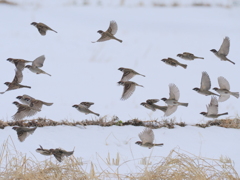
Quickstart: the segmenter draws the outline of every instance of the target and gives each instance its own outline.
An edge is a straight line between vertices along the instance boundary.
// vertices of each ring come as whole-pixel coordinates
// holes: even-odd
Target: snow
[[[240,14],[239,7],[229,8],[207,7],[194,7],[186,6],[177,8],[169,7],[162,8],[123,6],[73,6],[70,2],[64,1],[46,1],[41,2],[21,1],[19,6],[0,5],[0,12],[5,17],[1,19],[2,25],[0,32],[1,41],[0,66],[0,91],[5,91],[7,87],[2,83],[13,80],[14,74],[14,66],[5,59],[10,58],[20,58],[28,60],[33,60],[41,55],[45,55],[46,59],[42,69],[53,76],[34,74],[27,69],[23,71],[24,78],[21,84],[31,86],[31,89],[22,89],[10,91],[0,96],[0,105],[1,109],[0,118],[5,121],[12,121],[11,116],[15,114],[17,109],[12,103],[18,95],[28,94],[33,97],[49,102],[54,102],[53,106],[44,106],[41,112],[34,116],[25,119],[44,117],[57,121],[65,119],[72,121],[80,121],[86,119],[95,119],[95,115],[84,115],[71,106],[87,100],[96,103],[89,109],[103,116],[107,115],[110,119],[115,114],[120,120],[125,121],[134,118],[138,118],[142,120],[163,119],[165,115],[160,111],[152,112],[139,104],[147,99],[168,97],[170,83],[175,83],[180,91],[180,102],[189,102],[188,108],[180,107],[170,118],[174,118],[178,122],[182,121],[188,124],[193,124],[205,122],[210,119],[202,117],[199,112],[205,111],[211,97],[206,97],[196,93],[192,88],[200,86],[201,75],[202,71],[208,72],[213,87],[218,87],[217,77],[222,76],[229,81],[232,91],[240,91],[239,77],[239,49],[240,29],[239,18]],[[30,156],[32,152],[39,160],[45,159],[42,155],[35,153],[35,149],[41,144],[45,148],[61,147],[68,150],[76,149],[74,155],[89,161],[96,161],[96,152],[104,159],[109,151],[114,158],[118,151],[123,161],[145,157],[150,155],[165,156],[174,148],[178,147],[192,153],[213,158],[218,158],[222,155],[230,157],[235,161],[236,169],[239,173],[240,163],[237,155],[239,151],[239,130],[213,127],[204,129],[188,126],[184,128],[178,127],[174,129],[160,129],[154,130],[156,142],[164,142],[164,146],[160,148],[156,147],[151,150],[137,146],[133,143],[138,140],[138,133],[142,131],[144,127],[101,127],[91,126],[86,128],[61,126],[40,128],[23,143],[18,142],[15,132],[8,127],[0,131],[0,142],[4,141],[8,136],[12,137],[17,148]],[[138,87],[131,97],[125,101],[120,100],[123,88],[117,84],[123,74],[116,69],[120,67],[132,68],[147,77],[137,76],[131,80],[145,87]],[[118,25],[118,31],[116,37],[123,40],[122,44],[113,40],[100,43],[91,43],[99,38],[98,30],[107,30],[110,20],[115,20]],[[221,61],[209,50],[219,48],[225,35],[229,37],[231,41],[230,52],[228,56],[236,65]],[[230,118],[236,117],[239,113],[240,100],[233,97],[219,105],[219,113],[228,112]],[[46,36],[41,36],[35,27],[29,24],[34,21],[45,23],[59,33],[48,31]],[[187,65],[187,69],[170,67],[163,63],[160,59],[172,57]],[[191,62],[180,59],[176,55],[185,51],[193,53],[198,56],[202,56],[206,59]],[[135,168],[131,169],[125,168],[122,172],[132,172]],[[165,105],[162,100],[158,105]]]

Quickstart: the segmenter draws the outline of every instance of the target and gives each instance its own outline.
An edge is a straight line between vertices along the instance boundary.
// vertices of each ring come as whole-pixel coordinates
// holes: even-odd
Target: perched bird
[[[21,71],[23,71],[25,67],[25,63],[28,63],[33,61],[29,61],[22,59],[17,59],[9,58],[6,60],[12,63],[16,65],[14,66]]]
[[[121,80],[122,81],[127,81],[134,77],[136,75],[140,75],[144,77],[146,76],[144,75],[143,75],[133,70],[134,69],[120,67],[118,70],[122,71],[123,73]]]
[[[109,27],[105,32],[101,30],[97,31],[101,36],[96,42],[100,42],[106,41],[112,39],[114,39],[122,43],[122,40],[118,39],[114,36],[116,33],[118,29],[117,23],[114,21],[110,21],[110,23]],[[91,42],[94,43],[95,43],[95,42]]]
[[[27,95],[22,95],[24,96],[17,96],[16,98],[18,99],[25,104],[29,105],[32,109],[39,111],[41,111],[43,105],[50,106],[54,103],[49,103],[33,98],[32,97]]]
[[[164,59],[160,60],[162,61],[168,65],[176,67],[179,66],[183,67],[185,70],[187,67],[187,65],[186,64],[182,64],[176,60],[172,58],[167,58],[169,59]]]
[[[218,114],[218,102],[216,97],[212,96],[211,99],[210,103],[207,107],[207,112],[203,112],[199,113],[206,117],[213,118],[218,118],[220,116],[224,115],[228,115],[228,112],[220,114]]]
[[[34,73],[39,74],[46,74],[50,76],[52,76],[41,69],[39,69],[39,67],[43,67],[43,64],[45,60],[45,56],[43,55],[37,58],[32,62],[32,66],[30,65],[25,66],[25,68],[27,68]]]
[[[206,96],[210,95],[214,95],[219,96],[219,95],[214,93],[208,90],[211,88],[211,82],[208,74],[206,74],[208,73],[204,71],[203,73],[202,71],[202,76],[201,81],[200,88],[195,87],[195,88],[192,89],[199,93],[203,95],[207,95]]]
[[[23,79],[23,75],[21,70],[17,69],[15,71],[15,75],[13,81],[11,82],[5,82],[4,84],[8,86],[7,90],[3,92],[0,92],[0,94],[3,94],[7,91],[13,90],[21,88],[30,88],[32,87],[23,85],[19,84],[21,83]]]
[[[22,142],[31,134],[33,134],[37,127],[32,128],[22,127],[15,127],[11,128],[15,130],[16,131],[17,131],[18,138],[20,142]]]
[[[21,104],[16,101],[14,101],[13,104],[15,104],[18,108],[17,112],[12,116],[13,119],[17,121],[18,120],[22,120],[23,118],[32,116],[36,114],[37,112],[38,111],[33,109],[27,105]]]
[[[220,88],[215,87],[215,88],[212,89],[214,90],[220,94],[220,96],[218,100],[219,102],[223,102],[227,100],[228,98],[229,100],[230,95],[235,96],[233,97],[239,98],[239,92],[231,92],[230,90],[230,86],[229,82],[223,77],[222,76],[218,77],[218,83],[220,87]]]
[[[191,53],[185,52],[182,53],[184,54],[177,54],[177,56],[183,59],[188,60],[201,59],[205,59],[202,57],[198,57]]]
[[[177,109],[177,108],[179,105],[187,107],[188,105],[188,103],[184,103],[178,102],[179,98],[180,98],[180,94],[179,90],[175,84],[169,84],[169,99],[165,98],[160,99],[163,100],[168,106],[168,107],[166,111],[164,116],[169,116],[174,113]]]
[[[42,149],[44,148],[40,145],[39,144],[40,148],[37,148],[36,151],[37,152],[43,155],[48,156],[52,155],[52,151],[49,150],[51,149]]]
[[[156,111],[156,109],[160,110],[164,112],[166,112],[167,108],[167,106],[161,106],[154,104],[160,101],[158,100],[160,99],[150,99],[146,100],[146,102],[142,102],[140,105],[144,106],[144,107],[153,111]]]
[[[52,29],[48,26],[43,23],[32,22],[31,25],[35,26],[38,30],[39,32],[42,36],[46,35],[46,31],[49,30],[54,31],[52,32],[58,33],[56,31]]]
[[[133,93],[135,90],[136,86],[138,86],[143,87],[143,86],[131,81],[119,81],[118,84],[124,86],[123,92],[122,95],[121,100],[125,100],[129,98]]]
[[[90,110],[89,109],[90,106],[94,104],[95,103],[89,102],[82,102],[78,105],[76,104],[71,107],[73,107],[77,109],[79,111],[83,113],[85,113],[85,115],[90,114],[94,114],[98,116],[99,116],[101,115]]]
[[[215,49],[209,50],[212,51],[220,60],[224,61],[228,61],[232,63],[232,64],[236,64],[234,62],[230,60],[226,57],[229,53],[230,45],[230,41],[229,37],[225,37],[219,50],[218,51]]]
[[[153,143],[154,139],[154,134],[152,130],[153,129],[147,128],[146,128],[140,133],[138,134],[140,135],[138,135],[141,140],[142,141],[138,141],[134,144],[137,144],[143,147],[148,147],[150,149],[154,146],[161,146],[165,145],[163,143],[159,144],[155,144]]]
[[[62,162],[62,159],[63,161],[65,157],[71,156],[74,152],[75,151],[68,151],[58,148],[54,149],[50,149],[50,151],[59,162]]]

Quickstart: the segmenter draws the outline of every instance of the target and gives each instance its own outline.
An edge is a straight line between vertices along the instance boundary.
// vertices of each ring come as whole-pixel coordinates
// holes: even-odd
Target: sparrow
[[[171,58],[167,58],[169,59],[162,59],[161,61],[165,62],[167,65],[174,66],[175,67],[180,66],[184,68],[185,70],[187,67],[187,65],[186,64],[182,64],[176,60]]]
[[[227,100],[228,98],[229,100],[230,95],[235,96],[233,97],[239,98],[239,92],[231,92],[230,90],[230,86],[229,82],[223,77],[222,76],[218,77],[218,83],[220,87],[220,88],[215,87],[215,88],[212,89],[214,90],[220,94],[218,101],[221,102],[223,102]]]
[[[38,30],[39,32],[42,36],[46,35],[46,31],[49,30],[53,31],[53,32],[57,33],[57,32],[49,27],[43,23],[32,22],[31,25],[35,26]]]
[[[59,162],[63,162],[61,161],[66,157],[70,156],[75,152],[73,151],[68,151],[58,148],[56,149],[50,149],[50,151]]]
[[[218,114],[218,102],[216,97],[212,96],[211,99],[210,103],[207,107],[206,105],[207,109],[207,112],[203,112],[199,113],[206,117],[213,118],[218,118],[220,116],[224,115],[228,115],[228,112],[220,114]]]
[[[204,71],[203,73],[202,71],[202,76],[201,81],[200,88],[195,87],[195,88],[192,89],[199,93],[203,95],[207,95],[206,96],[210,95],[214,95],[219,96],[219,95],[214,93],[208,90],[211,88],[211,82],[208,74],[206,74],[208,73]]]
[[[18,138],[20,142],[22,142],[31,134],[33,134],[37,127],[32,128],[22,127],[15,127],[11,128],[15,130],[16,131],[17,131]]]
[[[177,56],[183,59],[188,60],[201,59],[205,59],[202,57],[196,57],[194,54],[186,52],[183,52],[183,54],[177,54]]]
[[[22,82],[23,76],[22,71],[18,69],[15,70],[15,75],[13,81],[11,82],[5,82],[4,84],[8,86],[7,90],[3,92],[0,92],[0,94],[3,94],[7,91],[13,90],[21,88],[32,88],[29,86],[21,85],[20,83]]]
[[[122,71],[123,73],[121,80],[122,81],[127,81],[134,77],[136,75],[140,75],[144,77],[146,76],[144,75],[143,75],[133,70],[134,69],[120,67],[118,70]]]
[[[52,155],[52,151],[49,150],[51,149],[43,149],[41,145],[40,146],[39,144],[40,148],[37,148],[36,151],[37,152],[43,155],[48,156]]]
[[[161,146],[165,145],[163,143],[159,144],[155,144],[153,143],[154,139],[154,134],[152,130],[153,129],[147,128],[146,128],[140,133],[138,134],[140,135],[138,135],[141,140],[142,141],[138,141],[134,143],[137,144],[143,147],[148,147],[150,149],[154,146]]]
[[[179,105],[187,107],[188,105],[188,103],[184,103],[178,102],[180,95],[180,94],[179,90],[175,84],[169,84],[169,99],[165,98],[160,99],[163,100],[168,106],[164,116],[169,116],[174,113],[177,109],[177,108]]]
[[[9,58],[6,60],[12,63],[16,65],[14,66],[21,71],[23,71],[25,66],[25,63],[28,63],[33,61],[29,61],[22,59],[17,59]]]
[[[39,111],[41,111],[42,105],[50,106],[54,103],[49,103],[33,98],[32,97],[27,95],[22,95],[24,96],[19,96],[15,97],[18,99],[23,103],[28,105],[33,109]]]
[[[37,112],[38,111],[33,109],[27,105],[21,104],[19,102],[15,101],[12,103],[15,104],[18,108],[17,112],[12,116],[13,119],[17,121],[18,120],[22,120],[23,118],[32,116],[36,114]]]
[[[122,43],[122,40],[118,39],[114,36],[116,33],[118,29],[117,23],[114,21],[110,21],[110,23],[109,27],[105,32],[101,30],[97,31],[101,36],[96,42],[100,42],[106,41],[112,39],[114,39]],[[95,42],[91,42],[94,43],[95,43]]]
[[[32,66],[30,65],[25,66],[25,68],[27,68],[34,73],[39,74],[46,74],[50,76],[52,76],[41,69],[39,69],[39,67],[43,67],[43,64],[45,60],[45,56],[43,55],[37,58],[32,62]]]
[[[229,53],[230,45],[230,41],[229,37],[225,37],[219,50],[217,51],[216,49],[212,49],[209,51],[212,51],[220,60],[224,61],[228,61],[232,63],[232,64],[236,64],[234,62],[230,60],[226,57]]]
[[[160,110],[164,112],[166,112],[167,108],[167,106],[159,106],[154,103],[160,102],[159,101],[159,99],[150,99],[146,100],[146,102],[142,102],[140,105],[144,106],[144,107],[153,111],[156,111],[156,109]]]
[[[79,111],[83,113],[85,113],[85,115],[90,114],[94,114],[98,116],[99,116],[101,115],[90,110],[89,109],[90,106],[94,104],[95,103],[89,102],[82,102],[78,105],[76,104],[71,107],[73,107],[77,109]]]
[[[131,81],[119,81],[118,84],[124,86],[123,92],[122,95],[121,100],[125,100],[129,98],[133,93],[135,90],[136,86],[138,86],[143,87],[143,86]]]

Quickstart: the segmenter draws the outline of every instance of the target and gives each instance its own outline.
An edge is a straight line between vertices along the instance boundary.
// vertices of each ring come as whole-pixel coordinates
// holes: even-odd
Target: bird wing
[[[218,101],[216,97],[214,96],[212,96],[211,99],[210,103],[207,107],[207,113],[208,115],[213,114],[218,114]]]
[[[32,66],[36,68],[37,67],[42,67],[45,60],[45,56],[43,55],[41,56],[40,56],[37,58],[32,62]]]
[[[140,134],[139,132],[139,137],[141,140],[143,144],[148,143],[153,143],[154,138],[154,134],[152,130],[152,129],[149,128],[145,128]]]
[[[25,62],[24,62],[20,60],[19,61],[15,63],[16,68],[21,71],[23,71],[25,67]]]
[[[225,37],[221,46],[218,52],[220,54],[222,54],[226,56],[228,55],[230,47],[230,41],[229,37]]]
[[[59,152],[58,148],[56,152],[54,149],[53,153],[54,157],[60,162],[62,162],[63,158],[64,160],[64,155],[60,152]]]
[[[187,52],[183,52],[184,55],[194,56],[194,54]]]
[[[95,103],[91,102],[81,102],[80,104],[88,108]]]
[[[219,97],[218,101],[221,102],[223,102],[230,98],[230,94],[221,94]]]
[[[41,110],[43,103],[39,100],[31,100],[30,106],[32,109],[37,111],[41,111]]]
[[[165,116],[169,116],[175,112],[177,110],[178,106],[176,105],[172,106],[168,106],[166,111],[164,115]]]
[[[15,120],[21,120],[25,117],[28,116],[30,110],[31,109],[24,105],[21,106],[17,109],[19,110],[11,117]]]
[[[105,34],[101,34],[103,35],[95,42],[101,42],[106,41],[112,39],[104,33]],[[93,43],[95,43],[94,41]]]
[[[218,76],[218,82],[221,89],[231,90],[230,89],[230,84],[229,83],[224,77],[220,76],[219,78]]]
[[[202,71],[201,85],[200,89],[203,90],[209,90],[211,86],[211,82],[208,74],[206,74],[208,73],[204,71],[203,73]]]
[[[17,131],[18,138],[20,142],[23,142],[30,134],[31,133],[20,131],[18,133]]]
[[[21,83],[23,79],[23,75],[21,70],[17,69],[15,69],[15,75],[13,80],[12,83],[17,84]]]
[[[47,30],[46,25],[42,23],[38,23],[38,25],[36,26],[40,34],[44,36],[45,34],[46,36],[46,32]]]
[[[149,99],[145,101],[149,104],[153,104],[159,102],[159,99]]]
[[[170,84],[169,87],[169,97],[170,95],[169,99],[173,100],[177,100],[178,102],[180,95],[180,94],[179,90],[175,84]]]
[[[112,33],[110,34],[115,35],[118,29],[117,23],[114,21],[110,21],[110,24],[108,30],[107,28],[107,32]]]
[[[133,93],[134,92],[136,87],[135,84],[131,83],[126,83],[125,81],[123,93],[121,99],[121,100],[125,100],[129,98]]]
[[[135,75],[135,74],[128,70],[126,72],[125,70],[122,76],[121,81],[127,81],[134,77]]]

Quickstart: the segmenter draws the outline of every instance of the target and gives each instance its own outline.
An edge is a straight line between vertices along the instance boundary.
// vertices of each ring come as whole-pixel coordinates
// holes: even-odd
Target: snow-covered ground
[[[72,108],[72,104],[77,104],[83,101],[88,101],[96,103],[90,108],[102,116],[106,115],[110,118],[114,115],[118,116],[120,120],[124,121],[134,118],[138,118],[142,120],[163,119],[164,117],[161,111],[152,112],[139,104],[147,99],[168,97],[170,83],[175,83],[180,91],[180,102],[189,102],[189,107],[179,107],[176,113],[168,117],[191,124],[200,123],[208,120],[198,113],[206,110],[206,106],[210,101],[210,97],[206,97],[196,93],[192,88],[200,86],[201,75],[202,71],[207,71],[211,79],[212,87],[218,87],[217,77],[222,76],[229,81],[232,91],[240,91],[239,76],[240,61],[239,41],[240,22],[239,24],[240,11],[239,7],[231,8],[205,7],[169,7],[163,8],[123,6],[75,6],[71,3],[63,2],[54,4],[52,0],[30,4],[30,1],[19,1],[21,5],[15,6],[0,5],[0,9],[2,29],[0,27],[0,60],[0,91],[4,91],[7,87],[2,83],[13,80],[15,67],[5,59],[10,58],[20,58],[28,60],[33,60],[41,55],[45,55],[46,59],[42,69],[53,76],[32,74],[27,68],[23,73],[24,77],[22,84],[31,86],[31,89],[21,89],[7,92],[0,96],[0,118],[8,122],[18,109],[12,103],[18,95],[26,94],[45,101],[55,103],[49,107],[44,106],[41,112],[30,118],[45,117],[57,121],[65,119],[79,121],[85,119],[94,119],[95,115],[85,115]],[[238,155],[239,149],[239,130],[233,130],[213,127],[205,129],[188,126],[184,128],[166,129],[155,130],[156,142],[164,142],[164,147],[151,150],[139,147],[133,143],[138,139],[137,134],[144,128],[140,127],[89,127],[85,129],[61,126],[38,128],[34,134],[22,144],[18,142],[14,131],[9,128],[0,131],[0,142],[4,141],[10,135],[15,138],[16,147],[20,150],[29,154],[33,153],[40,143],[45,148],[60,147],[69,150],[76,148],[75,155],[89,161],[96,158],[96,152],[102,157],[106,157],[109,151],[113,156],[119,151],[122,160],[132,159],[144,156],[148,157],[151,152],[157,156],[166,156],[172,148],[178,147],[193,153],[213,158],[217,158],[222,155],[231,157],[235,162],[236,166],[239,172],[240,164]],[[123,88],[117,84],[123,74],[117,69],[121,67],[131,68],[147,77],[137,76],[131,80],[144,86],[144,88],[138,87],[132,96],[126,101],[120,101]],[[116,41],[111,41],[93,44],[100,36],[97,31],[107,29],[111,20],[115,20],[118,25],[118,31],[116,37],[123,40],[122,44]],[[231,41],[230,52],[228,56],[236,65],[221,61],[209,50],[219,48],[225,35],[229,37]],[[240,100],[232,97],[225,102],[219,104],[219,113],[228,112],[230,117],[236,117],[239,113]],[[35,27],[29,25],[33,21],[45,23],[59,33],[47,32],[47,36],[41,36]],[[180,67],[174,68],[165,64],[160,60],[169,57],[175,58],[181,62],[188,65],[187,70]],[[190,52],[205,59],[191,62],[176,58],[177,53]],[[46,158],[39,155],[35,156],[40,159]],[[158,105],[165,105],[162,100]]]

